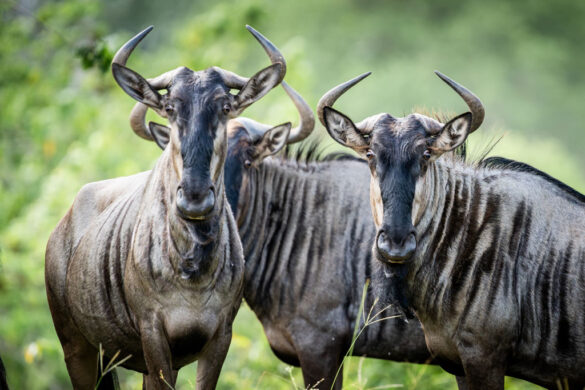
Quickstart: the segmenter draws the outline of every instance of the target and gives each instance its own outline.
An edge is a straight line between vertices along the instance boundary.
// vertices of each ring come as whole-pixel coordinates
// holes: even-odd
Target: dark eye
[[[244,165],[247,169],[248,168],[251,166],[251,161],[249,160],[245,160]]]
[[[372,160],[375,156],[374,152],[370,149],[368,149],[367,153],[366,151],[366,156],[368,160]]]
[[[231,105],[227,103],[224,104],[222,109],[224,114],[226,115],[230,113],[231,109]]]
[[[426,149],[423,153],[423,157],[425,160],[429,160],[430,159],[432,154],[430,150],[428,149]]]
[[[165,104],[165,110],[168,115],[171,115],[174,111],[174,109],[172,105],[171,104],[167,104],[166,106]]]

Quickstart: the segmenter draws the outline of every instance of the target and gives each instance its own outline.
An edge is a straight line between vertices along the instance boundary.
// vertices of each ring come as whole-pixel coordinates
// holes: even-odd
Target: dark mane
[[[585,196],[571,187],[556,179],[542,171],[539,170],[527,164],[501,157],[490,157],[480,162],[479,166],[486,168],[497,168],[501,169],[527,173],[537,176],[556,186],[557,187],[568,195],[574,198],[581,203],[585,203]]]
[[[307,141],[301,142],[298,146],[294,145],[287,145],[284,149],[281,155],[283,160],[301,163],[324,162],[330,161],[345,160],[357,161],[365,163],[365,161],[349,153],[337,151],[333,152],[328,152],[328,150],[331,146],[330,144],[323,146],[323,138],[317,138]]]

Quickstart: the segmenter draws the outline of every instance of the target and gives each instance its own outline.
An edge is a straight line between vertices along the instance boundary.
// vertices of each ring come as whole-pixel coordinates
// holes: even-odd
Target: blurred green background
[[[479,156],[491,141],[505,135],[492,153],[527,162],[585,192],[584,154],[585,86],[585,1],[433,0],[359,0],[285,1],[251,0],[227,1],[176,0],[172,2],[128,0],[86,1],[2,0],[0,6],[0,351],[7,368],[9,382],[13,389],[61,389],[70,387],[61,350],[48,311],[43,284],[44,249],[49,233],[66,211],[83,183],[149,170],[160,153],[155,145],[137,138],[130,130],[126,119],[134,102],[115,85],[108,68],[112,53],[127,39],[151,23],[156,27],[130,59],[129,65],[148,78],[183,64],[197,70],[215,65],[249,76],[269,63],[262,50],[243,26],[250,23],[280,47],[289,64],[286,80],[307,98],[312,107],[328,88],[368,70],[374,73],[335,105],[357,120],[380,111],[403,116],[417,107],[455,113],[466,110],[459,98],[432,74],[437,68],[476,92],[485,103],[487,115],[483,129],[471,137],[471,154]],[[275,389],[303,388],[300,372],[276,360],[253,313],[244,306],[238,316],[232,345],[220,378],[220,389],[270,388]],[[346,388],[364,389],[397,386],[409,389],[440,389],[456,387],[453,378],[437,368],[353,358],[346,373]],[[279,88],[244,113],[252,118],[274,124],[296,119],[295,110]],[[196,377],[194,365],[182,369],[177,389],[191,389]],[[121,378],[125,389],[140,389],[141,376],[121,369]],[[518,380],[508,380],[509,389],[528,389],[537,387]],[[320,125],[314,133],[335,148]]]

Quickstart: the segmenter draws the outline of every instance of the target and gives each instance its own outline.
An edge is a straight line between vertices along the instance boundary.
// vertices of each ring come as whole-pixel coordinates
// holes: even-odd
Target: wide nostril
[[[193,194],[188,197],[182,187],[178,187],[177,192],[176,207],[182,217],[189,219],[202,219],[214,209],[215,203],[215,193],[212,186],[207,191],[199,194]]]
[[[413,231],[400,240],[391,240],[384,230],[380,230],[376,240],[376,248],[379,256],[385,261],[395,263],[402,263],[410,258],[413,254],[417,246],[415,233]],[[400,242],[397,245],[395,241]]]
[[[402,248],[403,247],[407,246],[413,242],[416,242],[416,236],[414,231],[412,231],[407,235],[405,236],[401,243]]]
[[[215,190],[214,186],[211,186],[208,191],[207,196],[206,194],[206,199],[211,197],[211,198],[215,199]]]
[[[210,189],[207,194],[206,196],[201,203],[206,204],[211,206],[209,207],[213,207],[215,200],[215,194],[213,190],[211,189]]]
[[[383,230],[378,233],[377,241],[376,239],[376,244],[378,251],[382,253],[381,254],[385,255],[385,257],[390,255],[390,245],[386,234]]]
[[[412,255],[416,249],[417,245],[416,238],[416,234],[412,231],[404,240],[402,245],[403,253],[408,257],[412,256]]]

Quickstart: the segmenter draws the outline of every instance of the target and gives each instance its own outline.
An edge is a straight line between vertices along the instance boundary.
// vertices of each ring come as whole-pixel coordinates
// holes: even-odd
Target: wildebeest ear
[[[232,113],[232,117],[238,116],[246,108],[261,98],[279,83],[282,71],[282,63],[276,63],[263,69],[250,78],[248,81],[236,96],[236,109]]]
[[[291,128],[291,123],[289,122],[274,127],[266,131],[260,140],[256,144],[254,147],[255,151],[254,161],[258,162],[267,157],[275,154],[279,151],[286,145]]]
[[[130,96],[136,100],[147,105],[152,108],[157,109],[162,109],[161,102],[162,98],[160,94],[141,76],[139,74],[128,68],[119,64],[112,64],[112,69],[114,77],[119,86]]]
[[[170,128],[166,126],[153,122],[149,122],[149,130],[154,140],[163,151],[169,143],[170,135]]]
[[[433,143],[431,150],[438,155],[453,150],[462,144],[466,139],[468,135],[472,119],[472,113],[467,112],[452,119],[444,125],[439,134]]]
[[[341,144],[348,147],[361,149],[368,146],[368,143],[361,132],[357,128],[352,120],[340,112],[330,107],[325,107],[323,113],[327,131],[331,137]]]

